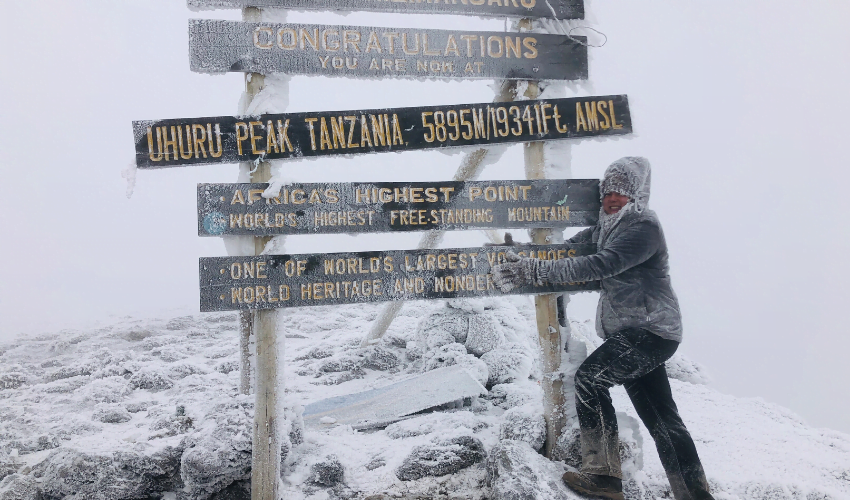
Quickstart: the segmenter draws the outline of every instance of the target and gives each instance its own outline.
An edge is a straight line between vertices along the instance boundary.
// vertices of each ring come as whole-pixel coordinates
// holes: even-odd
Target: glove
[[[509,292],[515,288],[519,288],[533,284],[542,285],[547,282],[544,269],[539,259],[523,258],[513,252],[506,253],[506,262],[492,267],[491,272],[495,285],[503,292]]]

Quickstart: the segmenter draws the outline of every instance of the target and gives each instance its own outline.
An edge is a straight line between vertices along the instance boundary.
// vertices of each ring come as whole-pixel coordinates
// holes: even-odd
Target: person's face
[[[615,192],[612,192],[605,195],[602,201],[603,210],[607,214],[613,214],[619,212],[630,200],[628,197]]]

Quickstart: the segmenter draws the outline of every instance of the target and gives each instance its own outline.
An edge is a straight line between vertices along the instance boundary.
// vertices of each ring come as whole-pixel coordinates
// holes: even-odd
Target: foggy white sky
[[[850,102],[847,92],[850,4],[838,1],[659,1],[595,0],[588,3],[596,27],[608,35],[608,45],[590,52],[591,94],[628,93],[636,136],[627,140],[578,143],[573,149],[574,177],[599,178],[607,164],[622,155],[647,155],[654,167],[651,204],[663,222],[671,253],[673,282],[682,304],[685,323],[684,353],[707,366],[720,390],[738,395],[759,396],[790,408],[814,424],[850,431],[849,365],[850,333],[847,323],[850,235],[843,203],[850,182],[845,134]],[[233,165],[176,168],[139,173],[135,193],[128,201],[121,172],[133,159],[132,120],[235,114],[242,86],[241,75],[195,76],[188,69],[186,20],[192,17],[239,19],[238,11],[190,13],[181,0],[40,0],[36,2],[4,2],[0,9],[0,218],[0,339],[47,330],[82,327],[127,313],[148,316],[198,312],[197,257],[225,255],[221,240],[196,237],[195,186],[197,182],[233,182],[238,169]],[[493,95],[486,82],[372,81],[294,77],[289,111],[348,109],[489,101]],[[451,178],[462,156],[411,152],[293,163],[292,177],[299,181],[442,180]],[[504,23],[457,16],[290,14],[291,22],[502,30]],[[413,247],[418,234],[291,237],[287,248],[295,253]],[[522,178],[522,153],[516,145],[482,179]],[[447,237],[444,246],[473,246],[484,241],[480,232],[458,232]],[[596,297],[589,294],[574,300],[572,314],[590,319]]]

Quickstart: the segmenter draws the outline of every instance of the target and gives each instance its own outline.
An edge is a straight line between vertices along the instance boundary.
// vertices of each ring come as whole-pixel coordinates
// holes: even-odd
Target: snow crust
[[[282,448],[284,496],[289,499],[365,498],[490,498],[577,499],[560,482],[560,475],[575,462],[575,428],[565,430],[563,462],[547,460],[536,452],[543,444],[542,397],[533,306],[529,296],[482,300],[412,302],[405,304],[386,336],[363,351],[358,345],[379,313],[379,304],[290,309],[280,323],[279,335],[287,340],[285,363],[286,385]],[[127,319],[97,330],[67,331],[0,344],[0,498],[147,498],[248,498],[253,396],[238,396],[238,342],[236,314],[212,314],[153,320]],[[699,450],[716,497],[721,500],[836,500],[850,498],[850,435],[810,427],[790,411],[757,398],[735,398],[711,389],[705,369],[681,354],[668,363],[674,397]],[[488,394],[478,399],[453,403],[367,433],[329,421],[317,429],[304,429],[299,408],[310,402],[379,387],[425,371],[433,359],[446,354],[486,369]],[[612,391],[621,431],[628,498],[669,498],[669,488],[652,441],[621,388]],[[571,321],[572,348],[592,351],[601,341],[593,335],[593,324]],[[523,363],[507,365],[512,376],[491,381],[492,365],[483,361],[500,351]]]

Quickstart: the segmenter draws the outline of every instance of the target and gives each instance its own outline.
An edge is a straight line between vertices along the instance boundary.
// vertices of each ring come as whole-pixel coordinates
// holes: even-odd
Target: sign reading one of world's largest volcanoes
[[[565,80],[587,79],[588,74],[587,48],[583,43],[585,38],[535,33],[484,32],[326,25],[250,23],[230,21],[189,20],[190,70],[203,73],[246,72],[378,78],[396,77],[419,78]]]
[[[511,228],[589,226],[597,224],[600,205],[598,179],[584,180],[548,180],[393,183],[389,182],[359,183],[288,184],[264,197],[269,184],[198,184],[198,230],[200,236],[241,235],[309,234],[449,230],[480,228]]]
[[[213,257],[200,259],[200,311],[244,310],[388,301],[504,295],[495,285],[490,272],[493,265],[503,262],[507,251],[512,250],[521,255],[551,260],[588,255],[596,252],[596,245],[532,245],[517,247],[496,247],[453,249],[403,250],[349,253],[288,255],[266,255],[242,257]],[[510,294],[530,294],[598,290],[599,282],[584,282],[522,287],[512,290]]]
[[[405,108],[315,112],[228,117],[193,118],[133,122],[137,167],[154,168],[196,164],[229,163],[247,161],[429,149],[630,134],[632,127],[627,95],[609,95],[572,98]]]
[[[584,9],[583,0],[428,0],[187,0],[188,7],[196,10],[207,9],[256,7],[281,8],[295,10],[329,10],[386,12],[401,13],[424,13],[493,16],[514,16],[535,18],[584,19]]]

